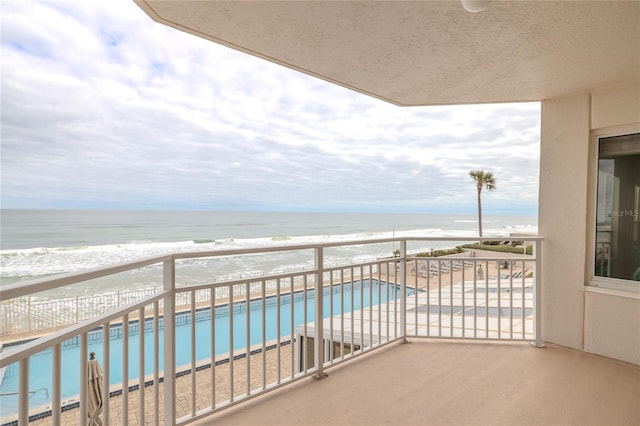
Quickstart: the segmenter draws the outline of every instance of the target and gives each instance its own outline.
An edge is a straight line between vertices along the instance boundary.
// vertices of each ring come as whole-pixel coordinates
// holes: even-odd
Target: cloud
[[[400,108],[154,23],[132,2],[99,3],[73,2],[25,2],[3,1],[2,28],[2,208],[142,208],[279,210],[302,211],[374,211],[475,212],[475,191],[467,171],[479,168],[495,172],[498,190],[482,195],[488,213],[533,213],[537,212],[540,112],[539,103]]]

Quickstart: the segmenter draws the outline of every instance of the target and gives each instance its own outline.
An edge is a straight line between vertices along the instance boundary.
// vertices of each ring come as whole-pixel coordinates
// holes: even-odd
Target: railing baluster
[[[407,342],[407,297],[408,297],[406,289],[407,282],[406,265],[406,240],[400,240],[400,257],[401,261],[399,265],[400,267],[399,273],[400,275],[400,320],[399,318],[400,326],[400,334],[404,342]],[[397,318],[395,322],[398,322]]]
[[[369,268],[370,281],[369,292],[369,339],[370,339],[369,343],[369,347],[372,348],[374,344],[373,333],[373,326],[374,318],[373,314],[374,310],[373,295],[373,265],[370,265]],[[375,281],[379,283],[379,280]]]
[[[431,288],[431,263],[426,261],[427,270],[426,275],[427,273],[426,298],[426,306],[427,324],[426,336],[429,337],[431,336],[431,308],[430,310],[431,302],[431,291],[430,286]],[[418,270],[416,267],[416,275]]]
[[[353,355],[355,346],[354,337],[355,330],[354,329],[354,300],[355,300],[354,296],[356,284],[354,271],[354,267],[352,266],[349,271],[350,275],[350,289],[351,287],[350,296],[350,309],[348,313],[350,320],[350,355]]]
[[[462,265],[461,276],[461,306],[462,312],[461,310],[462,332],[462,337],[465,338],[466,336],[466,307],[465,301],[466,297],[465,286],[465,271],[466,267],[464,257],[461,264]]]
[[[160,411],[159,400],[159,302],[155,301],[153,305],[153,381],[154,385],[153,390],[153,407],[154,425],[158,426],[160,421],[159,416]]]
[[[473,318],[473,337],[477,339],[477,314],[478,310],[477,297],[477,262],[475,259],[473,262],[473,313],[474,311]]]
[[[497,298],[497,338],[500,339],[502,338],[502,322],[501,301],[502,297],[501,288],[501,278],[499,261],[496,261],[497,278],[496,300]]]
[[[175,261],[173,259],[163,262],[163,289],[170,292],[163,299],[163,330],[164,382],[163,389],[164,399],[164,423],[170,425],[174,424],[176,415],[175,408],[176,395],[175,388],[175,291]]]
[[[390,286],[390,281],[387,277],[386,288],[386,304],[385,302],[386,310],[386,319],[385,323],[386,327],[386,341],[388,342],[390,339],[390,290],[391,284]],[[389,265],[387,263],[387,269]]]
[[[125,426],[129,424],[128,418],[129,412],[129,404],[128,406],[129,398],[129,370],[128,366],[129,358],[129,317],[126,313],[122,318],[122,385],[122,424]]]
[[[395,262],[390,262],[393,269],[394,279],[393,287],[389,289],[391,290],[393,297],[393,315],[394,319],[393,324],[394,334],[394,338],[398,338],[398,327],[400,320],[398,313],[398,288],[397,290],[398,284],[398,271]]]
[[[364,343],[364,313],[365,309],[364,294],[365,285],[364,270],[363,266],[360,266],[360,278],[361,276],[360,283],[361,281],[360,290],[360,352],[364,351],[365,344]],[[369,277],[369,286],[371,283],[371,277]]]
[[[334,345],[335,347],[334,338],[333,326],[334,308],[334,271],[329,271],[329,285],[328,289],[329,299],[328,301],[329,305],[329,328],[328,351],[328,359],[325,360],[332,362],[334,357]],[[318,328],[315,333],[317,334],[319,333]],[[324,330],[322,327],[320,330]]]
[[[293,378],[295,374],[295,353],[296,355],[295,346],[296,348],[294,332],[295,333],[294,313],[295,315],[294,304],[295,299],[294,286],[294,282],[293,277],[289,277],[290,289],[290,373],[290,377]]]
[[[281,381],[281,350],[280,346],[281,336],[281,312],[282,308],[281,291],[281,280],[282,279],[278,278],[276,284],[276,321],[277,327],[276,336],[276,355],[277,357],[276,362],[277,379],[276,381],[279,385]]]
[[[323,287],[324,269],[323,250],[321,246],[314,249],[314,265],[316,272],[314,287],[315,298],[314,299],[315,304],[314,321],[315,337],[314,341],[315,363],[316,372],[314,376],[317,379],[321,379],[327,376],[324,372],[324,342],[322,330],[323,330]]]
[[[145,308],[144,306],[139,309],[138,313],[139,335],[139,349],[138,353],[139,361],[139,411],[139,420],[145,419],[145,329]]]
[[[308,364],[307,360],[308,356],[308,325],[309,320],[308,315],[308,275],[305,273],[303,276],[303,287],[304,285],[303,294],[303,331],[304,329],[302,340],[299,344],[300,344],[300,351],[302,358],[302,369],[306,375],[308,368]]]
[[[246,394],[248,397],[251,393],[251,370],[250,366],[251,350],[251,318],[250,320],[251,312],[251,299],[250,295],[251,293],[250,282],[247,282],[245,286],[246,298],[245,296],[246,310],[246,366]]]
[[[382,343],[383,338],[382,337],[382,303],[383,305],[382,298],[382,282],[380,272],[378,275],[379,279],[378,280],[378,304],[377,302],[378,310],[378,345]],[[377,266],[380,268],[380,264]]]
[[[438,337],[442,337],[442,271],[441,267],[440,260],[437,261],[438,269]]]
[[[216,295],[217,287],[210,287],[210,330],[211,340],[210,339],[211,352],[211,409],[215,409],[216,405],[216,334]]]
[[[514,301],[513,297],[514,285],[513,275],[511,272],[513,267],[512,262],[509,262],[510,266],[509,291],[509,314],[510,312],[509,321],[509,333],[510,339],[513,339],[513,319]],[[524,267],[522,270],[524,276]]]
[[[266,362],[267,358],[266,349],[266,306],[267,302],[266,295],[266,281],[262,279],[261,284],[261,293],[262,301],[261,305],[262,307],[261,311],[262,317],[262,335],[261,339],[262,347],[262,390],[266,389],[267,369]]]
[[[340,287],[340,357],[343,361],[344,357],[345,347],[345,335],[344,333],[345,329],[344,325],[345,315],[345,310],[344,289],[345,285],[344,276],[344,269],[340,268],[340,281],[339,285]],[[332,345],[332,350],[333,352],[334,345]],[[332,355],[332,359],[334,358]]]
[[[448,262],[449,268],[449,311],[450,337],[454,337],[454,332],[453,334],[454,326],[454,308],[453,277],[453,265],[451,261]]]
[[[489,313],[490,315],[489,308],[490,310],[489,301],[489,292],[488,273],[489,269],[488,268],[488,261],[484,261],[485,269],[484,279],[485,293],[485,337],[489,339]]]
[[[229,312],[229,395],[229,401],[232,402],[234,401],[234,286],[231,284],[228,288],[229,292],[228,296]]]
[[[61,424],[61,344],[55,344],[52,349],[52,399],[51,403],[52,417],[52,424],[57,425]]]
[[[19,364],[19,378],[18,401],[18,420],[19,426],[27,426],[29,421],[29,365],[30,357],[20,359]]]
[[[535,260],[535,271],[533,277],[533,296],[535,317],[534,328],[535,347],[544,347],[544,343],[542,337],[542,312],[541,285],[540,281],[541,267],[540,261],[542,257],[542,245],[540,240],[535,240],[533,251],[533,256]]]
[[[191,387],[190,403],[191,409],[191,415],[195,417],[196,409],[196,348],[197,344],[196,339],[196,294],[195,290],[191,290],[190,295],[190,326],[191,364],[191,373],[190,377]]]
[[[521,325],[521,339],[524,340],[526,333],[526,303],[525,305],[526,297],[526,291],[525,274],[523,273],[521,284],[521,313],[520,317]],[[523,264],[524,266],[524,261]]]

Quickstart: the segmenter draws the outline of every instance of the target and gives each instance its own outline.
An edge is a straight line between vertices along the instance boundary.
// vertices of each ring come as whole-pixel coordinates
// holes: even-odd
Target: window
[[[598,159],[595,253],[594,276],[640,281],[640,133],[629,135],[599,138],[598,143],[599,152]]]

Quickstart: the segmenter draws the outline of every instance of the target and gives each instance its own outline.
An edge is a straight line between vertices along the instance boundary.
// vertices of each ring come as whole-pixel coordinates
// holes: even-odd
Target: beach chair
[[[428,269],[423,267],[423,265],[419,266],[417,271],[416,269],[415,262],[410,262],[410,267],[412,275],[416,275],[423,277],[428,277],[429,272]]]
[[[462,269],[463,269],[463,262],[459,260],[454,260],[456,261],[452,261],[452,267],[454,271],[458,271]]]
[[[418,267],[418,271],[421,277],[428,277],[429,275],[433,275],[433,272],[425,260],[421,260],[419,265]]]
[[[434,270],[438,273],[448,273],[450,270],[450,268],[446,266],[445,262],[441,261],[439,261],[431,260],[430,262],[429,260],[430,269]]]

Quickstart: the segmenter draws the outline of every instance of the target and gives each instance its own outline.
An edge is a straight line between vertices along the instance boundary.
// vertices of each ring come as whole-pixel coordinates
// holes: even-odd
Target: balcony
[[[251,402],[205,419],[197,424],[300,425],[350,424],[355,425],[389,424],[420,425],[518,425],[529,424],[552,425],[638,425],[640,420],[640,369],[636,366],[589,354],[552,345],[540,350],[523,343],[489,342],[478,344],[473,342],[412,339],[410,344],[398,343],[328,371],[329,378],[319,381],[309,379]]]
[[[330,414],[338,424],[351,412],[361,424],[382,420],[420,423],[421,413],[436,420],[435,407],[450,407],[447,416],[493,416],[525,415],[536,407],[544,414],[549,407],[540,398],[563,393],[556,371],[574,381],[582,377],[601,377],[580,387],[587,401],[595,395],[611,398],[610,386],[621,388],[619,419],[637,419],[637,395],[638,371],[635,367],[555,347],[536,352],[527,343],[542,347],[540,307],[540,237],[517,238],[525,243],[522,254],[468,253],[428,260],[410,254],[415,245],[441,242],[460,243],[464,238],[407,238],[176,254],[4,287],[2,294],[3,342],[0,364],[3,380],[14,380],[16,391],[3,393],[2,423],[87,424],[91,409],[88,400],[87,367],[88,354],[95,351],[104,371],[102,386],[111,396],[103,398],[100,416],[105,424],[185,424],[228,413],[242,423],[265,423],[266,410],[287,411],[293,424],[324,423]],[[154,268],[162,277],[164,286],[151,294],[129,293],[118,295],[117,303],[92,299],[92,316],[80,317],[79,297],[74,308],[51,300],[46,308],[35,296],[42,292],[90,280],[107,278],[145,268]],[[208,283],[186,283],[179,276],[194,267],[205,268],[207,259],[304,250],[313,258],[311,267],[266,276],[216,277],[214,271]],[[334,266],[324,259],[337,247],[357,250],[372,244],[391,244],[399,249],[397,257]],[[457,409],[490,401],[505,408],[459,414]],[[343,394],[349,411],[335,410],[322,402]],[[331,378],[311,385],[309,377],[324,378],[326,369],[334,370]],[[290,397],[293,386],[300,405],[275,401]],[[249,404],[249,400],[269,394],[267,403]],[[28,340],[21,345],[8,345],[9,340]],[[269,418],[278,423],[285,421],[281,415]],[[391,412],[374,416],[384,406]],[[602,409],[587,419],[598,419]],[[612,380],[618,373],[628,379]],[[437,405],[422,404],[440,399]],[[43,337],[28,341],[36,333]]]

